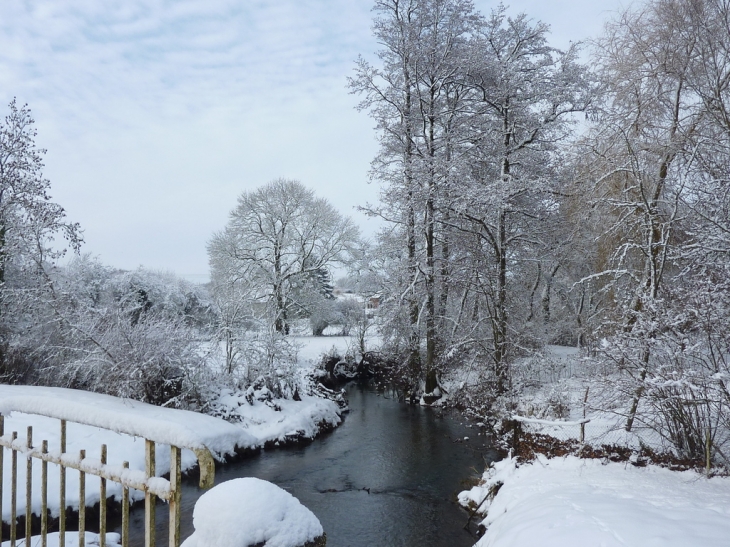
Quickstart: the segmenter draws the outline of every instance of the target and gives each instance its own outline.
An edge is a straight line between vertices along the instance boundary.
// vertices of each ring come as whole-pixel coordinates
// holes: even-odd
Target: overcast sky
[[[29,0],[0,2],[0,111],[4,117],[13,95],[32,109],[38,130],[38,145],[47,149],[45,175],[51,180],[53,197],[84,230],[84,251],[99,256],[104,263],[127,269],[144,267],[172,271],[189,279],[205,280],[208,270],[205,246],[212,233],[223,227],[238,195],[278,177],[296,178],[357,220],[369,236],[375,229],[354,207],[377,200],[377,187],[368,184],[367,171],[377,148],[372,119],[354,109],[358,99],[348,94],[346,80],[359,53],[371,58],[377,47],[370,33],[372,0]],[[516,0],[507,4],[511,15],[523,12],[552,26],[551,44],[558,47],[599,35],[604,22],[623,4],[617,0]],[[477,8],[485,14],[497,3],[477,0]]]

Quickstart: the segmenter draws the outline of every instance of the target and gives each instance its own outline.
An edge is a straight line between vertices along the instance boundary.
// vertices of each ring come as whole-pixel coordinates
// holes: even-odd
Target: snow
[[[170,463],[169,444],[191,448],[207,447],[218,459],[234,454],[237,448],[257,448],[269,443],[285,442],[294,438],[313,438],[319,433],[321,424],[332,428],[341,422],[340,409],[334,401],[301,393],[301,401],[277,398],[268,403],[254,399],[252,404],[245,400],[244,392],[222,391],[219,401],[232,423],[219,418],[199,413],[159,407],[131,400],[77,390],[45,387],[0,385],[0,414],[4,414],[5,438],[9,441],[11,432],[18,432],[17,447],[24,448],[27,426],[33,426],[33,446],[40,447],[42,440],[48,440],[49,452],[60,452],[60,418],[68,420],[66,459],[78,461],[79,450],[86,450],[85,465],[100,467],[101,444],[107,445],[107,466],[121,468],[124,461],[129,462],[129,469],[124,474],[143,483],[145,479],[144,437],[158,441],[156,456],[156,475],[169,473]],[[319,361],[322,354],[334,347],[343,354],[351,340],[347,337],[296,337],[301,347],[299,358],[300,375],[304,375]],[[48,465],[49,508],[53,516],[58,516],[60,480],[58,465]],[[68,469],[67,474],[66,499],[69,506],[78,508],[78,471]],[[35,514],[40,512],[41,463],[34,459],[32,505]],[[99,501],[99,477],[86,475],[86,501],[89,506]],[[184,449],[182,453],[182,469],[187,470],[195,466],[198,460],[192,451]],[[3,491],[3,518],[8,519],[10,515],[10,489],[6,487]],[[107,495],[121,499],[121,485],[108,480]],[[18,484],[25,484],[25,458],[20,455],[18,463]],[[17,496],[17,514],[25,514],[25,496]],[[3,484],[10,484],[10,464],[3,467]],[[130,489],[130,499],[134,501],[144,498],[142,492]],[[34,413],[41,413],[52,417],[39,416]]]
[[[193,516],[195,531],[182,545],[182,547],[245,547],[264,543],[268,547],[297,547],[314,540],[323,534],[323,529],[317,517],[289,493],[269,482],[254,478],[241,478],[222,483],[200,497],[195,506]]]
[[[335,353],[342,357],[346,354],[353,342],[352,338],[348,336],[323,336],[319,337],[303,336],[291,336],[290,339],[298,346],[297,359],[298,363],[303,366],[309,366],[316,365],[321,359],[324,354]]]
[[[254,399],[253,404],[249,404],[244,393],[224,390],[216,403],[228,408],[228,415],[241,421],[242,426],[251,434],[258,439],[258,444],[264,444],[268,442],[282,442],[293,437],[314,438],[319,431],[319,424],[326,424],[330,426],[336,426],[341,422],[340,411],[334,402],[314,396],[306,395],[301,395],[301,401],[282,399],[275,399],[277,410],[264,402]]]
[[[123,461],[129,461],[130,470],[123,472],[130,478],[144,483],[145,473],[144,440],[105,429],[67,422],[67,452],[64,461],[78,461],[79,450],[86,450],[86,464],[100,463],[101,445],[106,443],[108,466],[121,468]],[[14,412],[9,416],[5,416],[5,438],[9,440],[11,431],[19,432],[16,444],[24,447],[27,427],[33,426],[33,446],[40,446],[42,440],[48,440],[49,452],[60,452],[60,425],[58,419]],[[59,516],[59,505],[60,476],[58,466],[51,464],[48,468],[48,505],[53,516]],[[67,472],[66,499],[68,505],[77,508],[79,499],[78,472],[70,468]],[[41,467],[39,460],[33,460],[33,476],[32,507],[36,514],[40,513],[41,499],[40,495]],[[100,483],[98,476],[86,475],[86,505],[92,505],[100,501],[99,487]],[[156,456],[156,471],[159,476],[169,472],[170,460],[169,449],[164,445],[157,445]],[[197,459],[193,452],[182,450],[182,469],[189,469],[196,465]],[[10,488],[3,488],[3,519],[10,519]],[[121,484],[107,481],[107,495],[121,499]],[[18,485],[25,485],[25,458],[18,456]],[[7,451],[3,469],[3,483],[8,486],[12,477]],[[25,514],[25,495],[18,495],[18,514]],[[143,492],[130,489],[130,497],[133,501],[143,499]],[[0,386],[0,396],[3,402],[9,386]],[[222,442],[218,439],[214,444],[222,447]],[[210,431],[204,431],[206,437],[210,439]],[[64,403],[57,401],[60,409]],[[236,448],[231,444],[230,449]]]
[[[101,394],[63,388],[28,386],[12,386],[0,385],[0,414],[6,415],[13,411],[61,419],[148,439],[153,439],[159,443],[192,449],[208,448],[212,453],[219,455],[231,454],[236,447],[254,447],[257,439],[240,428],[221,420],[198,413],[156,406],[128,399],[123,399]]]
[[[705,547],[726,546],[730,535],[730,477],[707,478],[694,471],[676,472],[655,466],[635,467],[631,464],[579,459],[573,456],[549,460],[541,455],[532,463],[518,465],[513,458],[498,462],[485,473],[483,484],[459,495],[459,502],[479,504],[493,485],[503,483],[494,500],[483,505],[479,513],[487,515],[483,523],[488,529],[476,547],[539,546],[543,547],[577,545],[671,547],[698,545]]]
[[[91,532],[85,532],[84,538],[86,547],[98,547],[100,544],[99,535]],[[121,538],[119,534],[115,533],[107,533],[105,537],[107,547],[120,547],[121,543]],[[77,532],[65,532],[65,545],[74,547],[78,545],[79,538]],[[60,534],[57,532],[47,534],[47,547],[59,547],[60,543]],[[31,536],[30,547],[39,547],[43,544],[41,536]],[[25,539],[16,540],[16,547],[25,547]],[[10,547],[11,541],[3,541],[0,547]]]

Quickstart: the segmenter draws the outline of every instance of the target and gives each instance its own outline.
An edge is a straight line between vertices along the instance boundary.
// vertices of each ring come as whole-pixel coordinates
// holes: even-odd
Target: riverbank
[[[519,546],[561,547],[577,545],[600,545],[606,547],[644,546],[683,547],[698,545],[705,547],[721,547],[726,545],[730,534],[730,477],[708,478],[693,470],[679,472],[653,465],[643,466],[570,456],[550,459],[539,455],[533,462],[519,463],[516,458],[507,458],[494,464],[484,475],[479,485],[458,495],[460,502],[473,510],[477,507],[486,531],[475,547],[498,547]]]
[[[670,547],[720,547],[726,545],[730,532],[730,477],[716,475],[726,473],[721,467],[705,470],[705,461],[680,456],[653,422],[637,420],[630,432],[626,431],[626,416],[631,403],[630,394],[620,398],[611,384],[615,379],[609,371],[602,371],[595,360],[573,348],[551,346],[542,354],[520,360],[513,367],[514,382],[517,387],[508,407],[495,402],[490,410],[474,405],[469,408],[477,418],[487,423],[498,434],[498,444],[507,456],[487,469],[477,486],[459,494],[460,503],[471,511],[484,534],[476,547],[601,545],[607,547],[640,545]]]
[[[84,449],[88,460],[100,460],[101,444],[106,445],[108,465],[121,467],[126,460],[132,472],[145,470],[144,443],[139,438],[113,432],[121,424],[146,424],[158,432],[166,434],[164,423],[185,425],[189,435],[211,450],[215,458],[222,462],[257,453],[264,448],[273,448],[306,443],[341,424],[346,402],[339,393],[323,389],[310,377],[322,353],[334,347],[344,354],[349,340],[345,337],[299,337],[300,352],[295,373],[299,388],[294,398],[275,398],[265,386],[254,385],[245,390],[222,388],[217,392],[213,407],[205,413],[178,411],[88,392],[55,388],[0,385],[0,406],[15,397],[31,402],[26,413],[15,411],[4,417],[4,430],[8,439],[14,431],[21,442],[25,439],[27,428],[33,427],[34,444],[47,439],[50,451],[60,451],[60,429],[59,420],[31,414],[35,410],[50,411],[63,409],[75,412],[81,421],[84,415],[92,415],[105,429],[77,423],[68,423],[66,453],[76,455]],[[68,476],[66,500],[69,507],[78,509],[78,475],[72,471]],[[169,473],[169,451],[158,445],[156,467],[157,477]],[[86,505],[91,506],[99,501],[98,477],[88,476]],[[190,450],[182,450],[182,471],[191,471],[198,461]],[[52,465],[49,469],[49,491],[56,492],[60,483],[58,469]],[[3,519],[10,518],[10,488],[3,490]],[[121,486],[109,482],[106,495],[121,498]],[[57,496],[49,496],[49,508],[53,517],[59,513]],[[38,489],[32,500],[33,512],[40,513],[40,493]],[[40,484],[40,465],[33,468],[33,484]],[[16,500],[18,514],[25,513],[25,498]],[[10,484],[10,466],[3,466],[4,484]],[[18,482],[25,484],[25,465],[18,468]],[[132,501],[143,499],[143,493],[132,489],[130,496]]]

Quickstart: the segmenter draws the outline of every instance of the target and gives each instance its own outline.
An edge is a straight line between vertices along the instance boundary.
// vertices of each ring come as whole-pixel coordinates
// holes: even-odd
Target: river
[[[255,477],[272,482],[294,495],[319,518],[327,535],[327,547],[466,547],[475,544],[475,537],[463,528],[469,515],[456,504],[456,494],[467,487],[463,480],[481,475],[487,460],[496,457],[486,437],[477,435],[478,429],[438,410],[403,404],[366,386],[352,384],[347,387],[350,410],[341,426],[306,445],[265,451],[258,456],[237,461],[216,469],[216,483],[240,477]],[[197,497],[202,494],[193,481],[187,480],[183,492],[183,517],[182,538],[192,534],[192,511]],[[165,544],[166,513],[163,506],[158,506],[158,545]],[[134,509],[131,524],[135,534],[143,534],[143,508]],[[141,544],[142,537],[132,535],[130,545]]]

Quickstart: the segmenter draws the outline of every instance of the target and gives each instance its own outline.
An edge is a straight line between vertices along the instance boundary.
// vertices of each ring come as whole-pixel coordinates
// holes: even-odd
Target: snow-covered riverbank
[[[102,443],[107,446],[108,465],[121,467],[124,461],[129,462],[130,470],[144,470],[144,435],[172,442],[181,440],[206,447],[221,461],[242,451],[249,452],[263,448],[316,437],[321,431],[332,429],[341,423],[342,409],[335,401],[302,391],[298,393],[297,400],[272,398],[254,390],[250,392],[227,389],[221,391],[216,408],[227,420],[192,412],[174,410],[82,391],[40,387],[0,385],[0,412],[6,415],[4,419],[5,436],[9,439],[13,432],[17,432],[18,439],[23,445],[29,425],[33,427],[33,446],[39,446],[42,440],[47,440],[51,452],[60,450],[60,423],[58,419],[31,414],[37,412],[52,416],[73,416],[89,425],[68,421],[66,453],[73,457],[85,449],[88,461],[100,459]],[[345,337],[302,338],[297,372],[303,379],[318,362],[321,353],[334,347],[344,354],[349,339]],[[57,466],[49,466],[49,507],[53,515],[58,515],[58,492],[60,481]],[[68,470],[66,499],[69,506],[78,507],[78,472]],[[169,472],[169,452],[164,445],[158,445],[156,463],[158,476]],[[99,502],[99,481],[97,477],[87,476],[87,506]],[[183,470],[190,470],[197,462],[194,452],[183,449],[182,460]],[[10,488],[3,490],[3,519],[10,516]],[[109,482],[106,495],[120,497],[121,486]],[[40,489],[36,488],[31,502],[36,513],[40,511]],[[18,482],[25,485],[25,463],[18,466]],[[10,484],[10,465],[3,467],[4,484]],[[34,466],[34,484],[40,484],[40,464]],[[17,514],[24,514],[26,500],[18,498]],[[130,491],[131,499],[142,499],[142,492]],[[137,437],[116,432],[133,430]]]
[[[675,472],[656,466],[636,467],[628,463],[617,463],[568,457],[551,459],[539,456],[535,461],[520,465],[513,457],[496,463],[485,473],[481,484],[460,494],[459,499],[462,504],[474,507],[482,504],[479,511],[487,533],[477,542],[477,547],[553,547],[600,545],[604,547],[635,546],[687,547],[691,546],[718,547],[727,545],[730,534],[730,477],[707,478],[694,471]],[[497,496],[482,503],[491,493]]]
[[[693,546],[716,547],[727,545],[730,534],[730,477],[709,477],[695,470],[673,471],[652,463],[671,463],[675,468],[687,469],[699,463],[680,456],[666,434],[657,431],[657,422],[647,419],[636,421],[630,433],[625,428],[631,392],[621,398],[611,384],[616,378],[600,368],[590,356],[572,348],[550,346],[541,354],[519,360],[514,366],[513,374],[518,388],[508,405],[475,416],[485,422],[490,420],[500,434],[500,447],[520,456],[498,461],[485,472],[479,485],[460,494],[459,501],[472,511],[478,508],[475,518],[487,529],[477,547],[562,547],[575,545],[685,547]],[[468,386],[469,377],[461,379]]]

